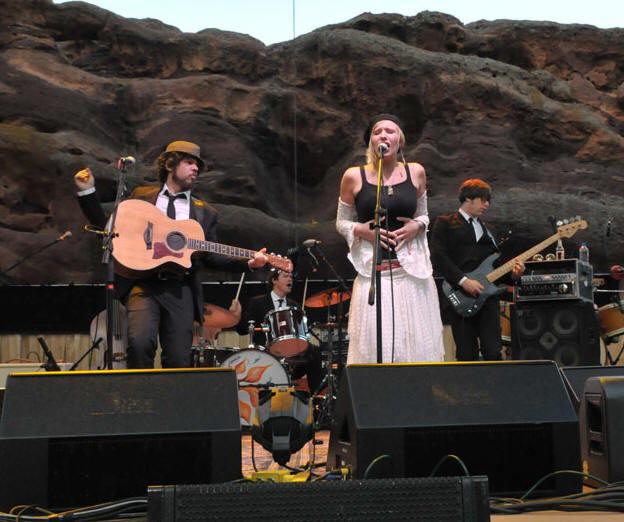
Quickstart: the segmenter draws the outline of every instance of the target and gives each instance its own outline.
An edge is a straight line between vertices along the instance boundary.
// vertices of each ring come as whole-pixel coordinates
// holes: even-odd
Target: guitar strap
[[[481,225],[485,232],[492,242],[497,252],[500,252],[500,250],[497,243],[489,229],[487,228],[483,222],[484,221],[480,221]]]

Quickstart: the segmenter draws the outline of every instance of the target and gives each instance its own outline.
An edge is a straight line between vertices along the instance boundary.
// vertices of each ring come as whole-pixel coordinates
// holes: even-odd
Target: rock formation
[[[547,217],[583,216],[590,226],[564,242],[569,256],[574,256],[581,240],[588,241],[597,272],[624,260],[621,164],[624,158],[624,30],[544,22],[486,21],[465,25],[445,13],[425,12],[413,17],[363,14],[342,24],[324,27],[290,41],[267,47],[250,36],[210,29],[191,35],[156,20],[126,19],[83,2],[55,5],[51,0],[1,0],[3,18],[0,33],[0,162],[0,271],[41,248],[69,229],[74,236],[29,258],[9,274],[15,283],[86,283],[100,280],[98,238],[81,230],[85,222],[75,201],[72,173],[87,165],[95,172],[100,199],[110,204],[115,194],[118,156],[133,155],[139,161],[128,174],[128,186],[155,182],[154,161],[171,139],[187,139],[201,143],[208,170],[199,180],[198,193],[220,210],[220,239],[223,243],[282,252],[310,237],[323,240],[324,252],[345,278],[354,274],[345,258],[346,246],[332,226],[341,174],[346,167],[363,161],[362,133],[369,118],[379,112],[395,112],[406,122],[406,158],[423,163],[428,173],[430,218],[457,209],[456,188],[467,177],[482,177],[494,186],[494,198],[486,220],[499,232],[513,231],[504,249],[507,256],[517,254],[553,233]],[[207,273],[207,279],[230,279],[236,275]],[[605,227],[610,217],[613,223],[608,238]]]

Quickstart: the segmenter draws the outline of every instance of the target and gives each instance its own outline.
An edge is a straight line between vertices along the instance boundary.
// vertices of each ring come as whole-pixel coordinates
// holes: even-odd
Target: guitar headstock
[[[292,261],[288,258],[280,255],[270,254],[266,254],[268,259],[268,263],[275,268],[289,273],[293,273],[293,266]]]
[[[576,217],[564,220],[562,224],[557,227],[557,233],[559,237],[563,237],[570,238],[575,234],[577,230],[584,229],[588,226],[586,221],[581,219],[580,216],[576,216]]]

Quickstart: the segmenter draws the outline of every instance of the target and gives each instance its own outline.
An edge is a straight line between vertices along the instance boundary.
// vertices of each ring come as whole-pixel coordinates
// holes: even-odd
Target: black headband
[[[388,120],[394,122],[403,132],[403,125],[401,120],[396,116],[392,114],[386,113],[382,113],[373,117],[366,130],[364,136],[365,146],[369,146],[370,138],[371,134],[374,127],[377,123],[384,120]]]

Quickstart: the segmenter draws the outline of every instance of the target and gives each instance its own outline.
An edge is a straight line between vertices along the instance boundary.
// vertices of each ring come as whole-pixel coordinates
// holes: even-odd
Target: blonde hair
[[[376,122],[371,131],[371,132],[366,153],[366,159],[367,163],[372,164],[376,166],[379,158],[379,153],[375,149],[372,144],[372,136],[375,128],[379,122]],[[405,165],[406,162],[402,152],[402,148],[405,144],[405,136],[400,126],[393,121],[399,130],[400,142],[399,155],[400,153],[402,161]]]

